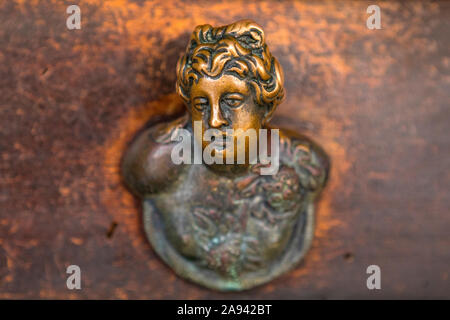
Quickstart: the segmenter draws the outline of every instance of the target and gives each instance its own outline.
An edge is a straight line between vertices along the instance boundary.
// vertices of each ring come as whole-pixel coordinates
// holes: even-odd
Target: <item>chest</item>
[[[302,193],[294,170],[283,166],[276,176],[262,176],[252,173],[232,178],[215,174],[206,168],[198,166],[189,168],[172,191],[154,197],[153,201],[164,222],[167,239],[185,256],[195,257],[211,268],[229,272],[260,266],[275,258],[284,248],[302,208]]]

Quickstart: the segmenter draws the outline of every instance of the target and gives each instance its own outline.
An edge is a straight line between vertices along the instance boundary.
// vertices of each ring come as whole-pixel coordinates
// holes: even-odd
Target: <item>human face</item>
[[[244,139],[237,139],[238,136],[248,129],[254,129],[256,134],[256,140],[259,136],[259,131],[264,115],[264,108],[262,108],[254,102],[253,95],[246,82],[234,76],[225,74],[215,80],[206,76],[200,78],[198,82],[192,85],[190,95],[190,109],[193,126],[195,121],[202,122],[201,143],[203,151],[211,142],[204,139],[205,130],[210,129],[218,129],[225,139],[232,139],[234,146],[234,161],[236,161],[238,152],[245,152],[245,158],[248,163],[249,148]],[[222,155],[225,162],[227,154],[231,152],[230,148],[225,145],[218,145],[212,149],[216,155]],[[231,136],[225,131],[228,129],[233,129],[233,134]]]

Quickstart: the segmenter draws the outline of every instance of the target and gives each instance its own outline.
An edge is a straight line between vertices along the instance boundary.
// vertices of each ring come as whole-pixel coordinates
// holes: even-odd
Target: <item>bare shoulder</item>
[[[172,143],[171,139],[172,135],[176,133],[177,130],[184,129],[187,125],[189,118],[188,114],[186,112],[184,115],[170,121],[157,123],[150,127],[148,130],[150,137],[152,140],[160,144],[168,144]]]
[[[299,176],[302,187],[310,191],[318,193],[325,185],[328,177],[330,165],[329,158],[321,147],[311,139],[303,135],[293,131],[285,129],[280,129],[280,161],[284,164],[293,167]]]
[[[130,189],[137,195],[142,197],[162,190],[172,183],[178,176],[179,172],[183,166],[174,164],[171,160],[171,153],[173,146],[176,142],[172,142],[171,138],[175,131],[185,127],[188,120],[186,115],[169,122],[161,122],[153,125],[139,134],[130,145],[124,156],[122,163],[122,171],[125,182]]]

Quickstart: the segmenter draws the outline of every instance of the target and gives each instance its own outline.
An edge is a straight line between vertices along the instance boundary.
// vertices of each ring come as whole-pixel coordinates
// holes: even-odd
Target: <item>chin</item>
[[[236,174],[241,175],[239,174],[244,174],[246,173],[248,168],[248,164],[210,164],[212,165],[205,164],[209,169],[217,173],[222,175],[226,175],[235,176]]]

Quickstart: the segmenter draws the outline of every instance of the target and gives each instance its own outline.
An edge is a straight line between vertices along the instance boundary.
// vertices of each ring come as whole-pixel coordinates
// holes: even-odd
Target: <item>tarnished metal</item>
[[[314,201],[326,183],[329,162],[325,152],[308,138],[290,131],[279,129],[279,167],[273,175],[263,175],[260,170],[268,165],[251,157],[250,138],[246,144],[245,132],[267,130],[267,137],[276,131],[267,124],[284,95],[282,67],[268,49],[262,28],[251,20],[244,20],[225,26],[216,28],[206,25],[195,27],[185,54],[180,58],[177,68],[177,91],[186,104],[187,113],[175,121],[156,124],[141,133],[126,152],[122,167],[124,179],[132,191],[142,198],[145,228],[148,238],[159,255],[179,275],[210,288],[221,290],[242,290],[267,282],[295,266],[307,252],[313,236],[314,216]],[[205,138],[205,131],[214,129],[233,143],[214,147],[211,153],[225,162],[228,158],[235,160],[233,164],[212,163],[176,164],[173,159],[173,149],[180,141],[172,141],[181,132],[194,133],[197,124],[201,124],[199,134],[190,142],[195,146],[197,141],[202,155],[211,147],[211,141]],[[236,163],[240,153],[245,155],[245,161]],[[256,135],[260,149],[261,138]],[[275,149],[269,148],[273,155]]]

